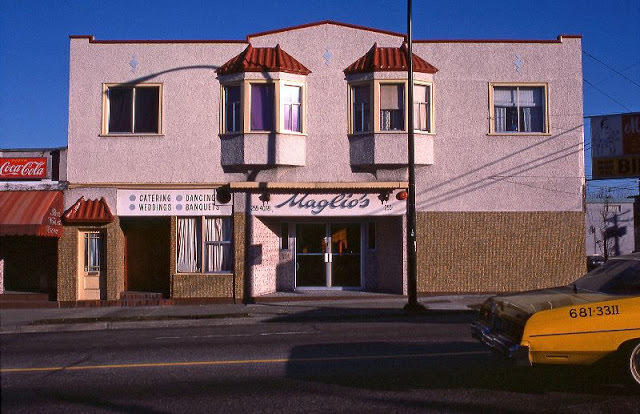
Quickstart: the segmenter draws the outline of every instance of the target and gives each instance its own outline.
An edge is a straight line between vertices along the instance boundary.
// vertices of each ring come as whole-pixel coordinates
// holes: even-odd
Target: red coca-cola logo
[[[41,178],[46,178],[46,172],[47,158],[0,158],[0,178],[5,179],[18,179]]]

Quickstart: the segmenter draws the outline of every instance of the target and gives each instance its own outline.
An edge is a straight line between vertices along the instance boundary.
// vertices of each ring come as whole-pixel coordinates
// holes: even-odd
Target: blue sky
[[[406,32],[406,0],[312,0],[307,2],[288,0],[247,0],[225,1],[197,0],[0,0],[0,148],[25,148],[66,146],[68,111],[68,67],[69,35],[93,35],[98,39],[187,39],[244,40],[247,34],[324,20],[331,20],[398,32]],[[474,0],[428,1],[413,0],[413,39],[555,39],[558,34],[578,34],[583,36],[584,116],[640,111],[640,0],[614,0],[606,2],[591,0],[480,1]],[[637,193],[637,183],[627,180],[623,182],[595,182],[591,185],[626,187]]]

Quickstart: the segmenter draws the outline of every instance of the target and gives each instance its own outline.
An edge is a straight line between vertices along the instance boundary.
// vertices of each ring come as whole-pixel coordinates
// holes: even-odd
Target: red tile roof
[[[0,235],[23,235],[53,237],[60,237],[62,233],[62,225],[60,218],[63,207],[63,193],[59,191],[0,191]]]
[[[64,213],[63,218],[65,222],[70,224],[83,223],[109,223],[113,221],[113,216],[104,198],[97,200],[85,200],[83,196],[75,202],[75,204]]]
[[[303,65],[280,48],[279,44],[271,48],[254,48],[250,43],[247,48],[240,54],[228,61],[217,70],[218,75],[222,75],[245,72],[282,72],[306,75],[312,72]]]
[[[400,48],[386,47],[378,47],[375,42],[373,47],[363,56],[357,60],[344,70],[344,74],[362,73],[366,73],[382,71],[404,71],[408,70],[408,48],[405,42]],[[418,72],[434,74],[439,70],[418,56],[412,53],[413,71]]]

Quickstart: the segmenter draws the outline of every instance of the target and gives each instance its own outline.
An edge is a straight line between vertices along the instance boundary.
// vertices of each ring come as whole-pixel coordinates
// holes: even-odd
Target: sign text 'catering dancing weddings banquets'
[[[122,216],[230,216],[232,212],[232,202],[221,203],[215,189],[195,190],[139,190],[117,189],[117,215]]]

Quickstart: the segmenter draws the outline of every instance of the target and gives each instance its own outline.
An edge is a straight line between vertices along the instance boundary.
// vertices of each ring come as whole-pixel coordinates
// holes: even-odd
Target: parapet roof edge
[[[212,43],[245,44],[248,42],[242,40],[194,40],[184,39],[164,40],[156,39],[142,40],[138,39],[130,40],[96,40],[93,35],[70,35],[69,39],[87,39],[89,43],[102,44],[121,44],[138,43],[161,44],[169,44],[176,43],[180,44],[203,43]]]
[[[283,32],[328,24],[331,24],[356,29],[369,31],[399,37],[406,38],[406,34],[379,29],[358,25],[339,22],[331,20],[324,20],[322,21],[314,22],[298,25],[277,29],[257,33],[246,35],[247,42],[249,42],[251,38]]]
[[[96,40],[93,35],[70,35],[69,39],[88,39],[90,43],[105,44],[146,43],[157,44],[180,43],[219,43],[246,44],[250,43],[252,38],[317,26],[328,24],[378,33],[399,37],[406,40],[406,34],[380,29],[329,20],[314,22],[261,32],[249,34],[245,37],[245,40],[189,40],[185,39],[177,40],[162,40],[158,39],[148,40]],[[563,38],[573,38],[582,39],[583,35],[569,34],[560,34],[554,39],[413,39],[413,43],[562,43]]]

